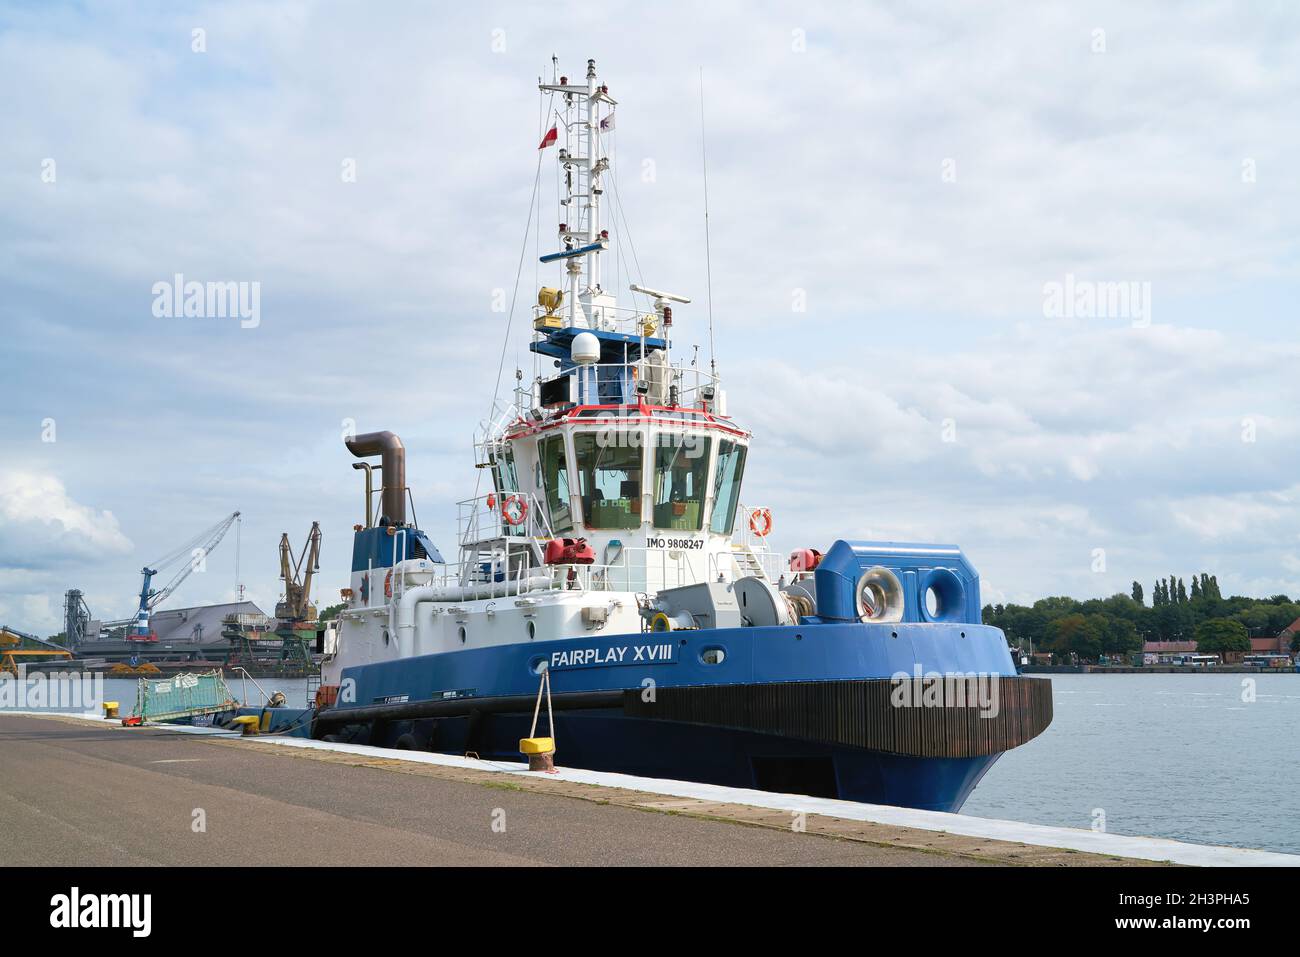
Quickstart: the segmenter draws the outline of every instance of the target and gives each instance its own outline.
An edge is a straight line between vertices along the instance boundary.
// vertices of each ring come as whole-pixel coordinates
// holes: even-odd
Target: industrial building
[[[241,622],[269,620],[263,611],[252,601],[245,601],[154,611],[150,620],[160,644],[197,643],[212,643],[220,640],[224,621],[228,616],[238,615]],[[92,619],[86,632],[90,636],[100,635],[101,622]],[[88,637],[83,653],[92,654],[97,641],[95,637]],[[120,640],[120,636],[109,632],[99,639],[103,640],[112,637]]]

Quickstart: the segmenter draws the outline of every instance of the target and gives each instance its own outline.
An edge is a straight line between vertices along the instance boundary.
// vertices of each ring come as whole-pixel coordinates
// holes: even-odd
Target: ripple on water
[[[1291,823],[1300,817],[1300,762],[1291,761],[1290,729],[1300,723],[1300,674],[1255,675],[1256,700],[1242,701],[1241,675],[1151,675],[1054,675],[1054,722],[1038,739],[1001,757],[970,797],[962,813],[1061,826],[1091,828],[1095,809],[1104,810],[1107,831],[1300,853],[1300,830]]]

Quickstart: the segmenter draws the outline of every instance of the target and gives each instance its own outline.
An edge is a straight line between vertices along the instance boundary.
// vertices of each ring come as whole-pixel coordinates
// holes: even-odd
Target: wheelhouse
[[[577,407],[559,420],[540,427],[521,423],[489,455],[495,497],[502,502],[515,495],[527,495],[544,511],[549,535],[578,536],[602,532],[680,532],[730,537],[735,529],[749,435],[723,419],[697,411],[666,408],[633,407],[629,409]]]

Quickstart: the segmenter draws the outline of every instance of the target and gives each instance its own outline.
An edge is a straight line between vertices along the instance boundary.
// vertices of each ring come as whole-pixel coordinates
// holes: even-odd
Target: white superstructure
[[[602,282],[601,260],[612,244],[600,214],[611,167],[606,147],[616,103],[589,60],[585,83],[557,75],[539,87],[557,132],[554,147],[561,185],[557,249],[540,260],[562,271],[563,281],[541,288],[533,314],[535,373],[530,386],[519,372],[511,401],[498,405],[476,442],[477,466],[490,476],[490,491],[460,503],[458,561],[443,565],[419,531],[404,522],[403,482],[400,460],[384,478],[384,506],[401,514],[377,516],[368,499],[366,527],[358,526],[358,553],[340,621],[338,651],[324,666],[323,682],[337,684],[342,668],[373,661],[529,641],[690,626],[689,616],[674,612],[657,598],[663,590],[702,583],[730,585],[742,579],[771,595],[755,623],[792,623],[798,612],[779,591],[781,563],[762,543],[772,521],[767,509],[745,509],[738,501],[750,437],[727,413],[724,393],[715,372],[670,361],[673,306],[690,303],[687,297],[634,284],[630,291],[645,298],[645,309],[623,308]]]

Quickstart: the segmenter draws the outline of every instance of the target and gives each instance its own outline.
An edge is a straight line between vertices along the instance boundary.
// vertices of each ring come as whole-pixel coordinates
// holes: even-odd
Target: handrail
[[[263,696],[263,704],[269,703],[270,697],[256,680],[246,669],[241,666],[233,666],[231,671],[242,673],[243,680],[241,684],[241,689],[244,705],[248,704],[246,688],[246,681],[251,680],[259,691]]]
[[[552,574],[551,591],[641,591],[649,587],[673,587],[709,581],[732,581],[752,560],[770,581],[776,582],[785,572],[783,556],[771,550],[764,539],[748,533],[748,509],[740,505],[737,533],[722,550],[670,549],[624,544],[615,560],[597,563],[538,565],[538,550],[549,536],[488,534],[462,547],[460,562],[441,564],[416,571],[404,567],[396,577],[391,600],[352,611],[378,610],[394,605],[408,588],[407,575],[416,575],[415,581],[437,586],[460,586],[502,597],[515,596],[538,590],[537,575]],[[466,509],[478,507],[485,496],[459,503]],[[468,527],[492,532],[499,531],[497,518],[489,529],[477,523]]]
[[[463,546],[503,538],[521,539],[554,537],[546,510],[537,493],[520,491],[506,493],[506,497],[517,495],[522,496],[527,504],[527,516],[524,524],[517,526],[508,526],[502,521],[500,513],[501,503],[491,508],[486,507],[487,498],[501,498],[496,491],[458,502],[458,530],[459,544]]]
[[[673,362],[655,363],[643,359],[629,362],[596,362],[584,368],[592,370],[618,371],[618,378],[630,384],[643,378],[660,377],[658,385],[653,387],[661,393],[658,399],[651,399],[650,404],[663,405],[673,388],[677,390],[677,401],[675,405],[685,411],[704,411],[704,405],[711,397],[704,394],[705,389],[715,390],[720,386],[721,377],[701,367],[684,362]]]

